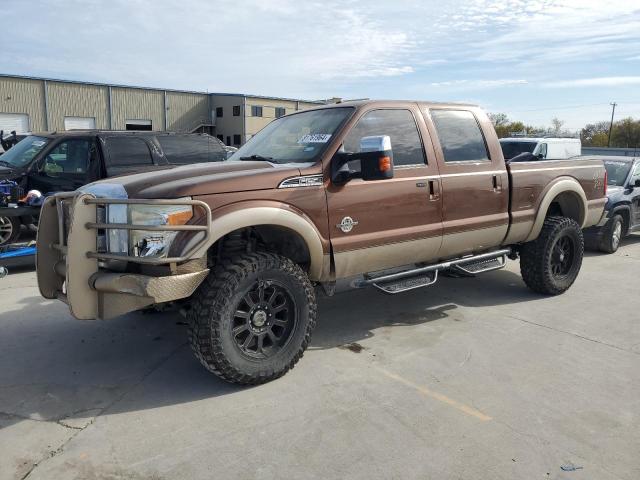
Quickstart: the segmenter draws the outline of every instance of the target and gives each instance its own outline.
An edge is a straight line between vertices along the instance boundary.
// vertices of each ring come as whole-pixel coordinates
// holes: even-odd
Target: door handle
[[[492,183],[494,192],[499,193],[502,191],[502,177],[494,174],[492,178]]]
[[[440,181],[437,179],[432,179],[428,181],[429,193],[429,199],[430,201],[434,201],[439,200],[440,196]]]

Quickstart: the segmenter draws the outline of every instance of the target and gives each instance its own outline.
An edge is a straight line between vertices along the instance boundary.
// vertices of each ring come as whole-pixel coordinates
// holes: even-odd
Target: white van
[[[565,159],[581,155],[581,143],[580,139],[574,138],[544,138],[522,137],[500,138],[500,142],[505,160],[509,160],[519,154],[527,152],[531,153],[539,159]]]

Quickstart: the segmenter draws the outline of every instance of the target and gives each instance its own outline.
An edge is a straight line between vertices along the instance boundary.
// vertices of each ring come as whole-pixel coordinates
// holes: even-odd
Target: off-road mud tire
[[[296,365],[302,356],[309,343],[316,321],[317,306],[314,289],[305,272],[290,259],[272,253],[251,253],[225,258],[216,265],[194,295],[187,317],[189,325],[189,340],[193,351],[204,367],[219,377],[231,383],[250,385],[262,384],[280,377]],[[284,286],[295,303],[296,318],[295,325],[288,341],[273,357],[262,359],[249,359],[237,348],[232,330],[234,314],[241,300],[256,282],[273,280]]]
[[[566,291],[574,282],[580,270],[584,253],[584,239],[580,226],[574,220],[564,217],[551,216],[545,219],[541,232],[537,239],[523,245],[521,252],[520,264],[521,274],[526,285],[535,292],[548,295],[557,295]],[[554,250],[559,240],[567,237],[572,245],[572,257],[566,273],[561,275],[554,274],[552,265],[553,261]]]

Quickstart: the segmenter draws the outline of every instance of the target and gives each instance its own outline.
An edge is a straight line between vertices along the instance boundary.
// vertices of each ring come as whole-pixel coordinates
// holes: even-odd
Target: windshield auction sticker
[[[316,143],[327,143],[332,135],[330,134],[306,134],[300,138],[297,143],[299,144]]]

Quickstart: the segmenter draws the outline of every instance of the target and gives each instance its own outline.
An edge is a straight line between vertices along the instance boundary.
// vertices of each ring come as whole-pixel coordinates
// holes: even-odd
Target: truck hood
[[[284,178],[300,175],[299,164],[276,164],[260,161],[224,161],[222,162],[194,164],[166,170],[152,171],[120,177],[110,178],[97,182],[91,185],[112,184],[118,184],[123,186],[129,198],[174,198],[212,194],[269,189],[275,189]]]

